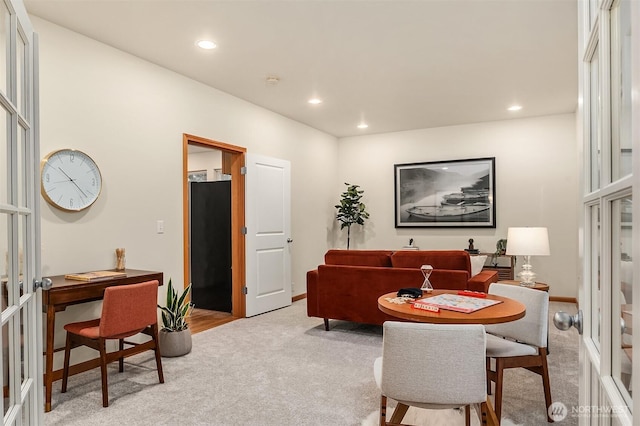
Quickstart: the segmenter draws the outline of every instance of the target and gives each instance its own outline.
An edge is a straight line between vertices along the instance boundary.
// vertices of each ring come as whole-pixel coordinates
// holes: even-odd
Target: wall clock
[[[41,192],[46,201],[56,208],[70,212],[82,211],[92,205],[100,195],[102,184],[101,173],[96,163],[88,155],[81,151],[70,149],[62,149],[50,153],[41,161]]]

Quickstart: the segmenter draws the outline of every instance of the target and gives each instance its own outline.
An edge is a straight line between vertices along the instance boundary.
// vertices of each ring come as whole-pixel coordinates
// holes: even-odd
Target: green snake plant
[[[166,306],[157,306],[161,309],[163,326],[162,330],[170,332],[176,331],[180,331],[188,329],[188,324],[186,320],[190,312],[194,305],[190,301],[188,298],[191,288],[191,284],[184,289],[179,297],[173,286],[170,278],[167,288]]]

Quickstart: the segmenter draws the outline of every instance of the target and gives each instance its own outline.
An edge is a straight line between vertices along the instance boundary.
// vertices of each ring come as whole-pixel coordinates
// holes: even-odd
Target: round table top
[[[417,322],[457,324],[495,324],[513,321],[521,318],[525,316],[526,309],[525,305],[513,299],[495,295],[488,294],[487,299],[499,300],[503,302],[468,313],[459,312],[442,309],[438,312],[432,312],[420,309],[413,308],[411,304],[407,303],[403,304],[398,304],[390,302],[386,299],[396,297],[396,292],[383,295],[378,298],[378,306],[381,311],[393,316],[404,319]],[[457,294],[456,290],[433,290],[433,292],[423,296],[425,297],[443,294]]]

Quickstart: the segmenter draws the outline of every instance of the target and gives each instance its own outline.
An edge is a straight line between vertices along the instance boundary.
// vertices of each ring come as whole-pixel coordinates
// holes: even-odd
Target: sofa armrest
[[[307,315],[311,317],[317,317],[319,308],[318,307],[318,282],[319,276],[317,268],[316,270],[307,271],[306,277],[307,285]]]
[[[498,272],[493,270],[483,270],[478,274],[468,280],[468,289],[473,291],[488,292],[490,284],[498,281]]]

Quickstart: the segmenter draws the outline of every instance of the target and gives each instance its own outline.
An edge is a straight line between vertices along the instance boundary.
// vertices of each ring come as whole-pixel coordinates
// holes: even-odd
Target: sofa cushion
[[[329,250],[325,255],[325,265],[341,265],[360,266],[383,267],[391,267],[391,259],[392,251],[380,250]]]
[[[393,267],[410,268],[419,268],[425,264],[431,265],[434,269],[457,270],[467,271],[471,275],[471,266],[469,254],[461,250],[452,250],[408,251],[396,251],[391,257],[391,262]]]

